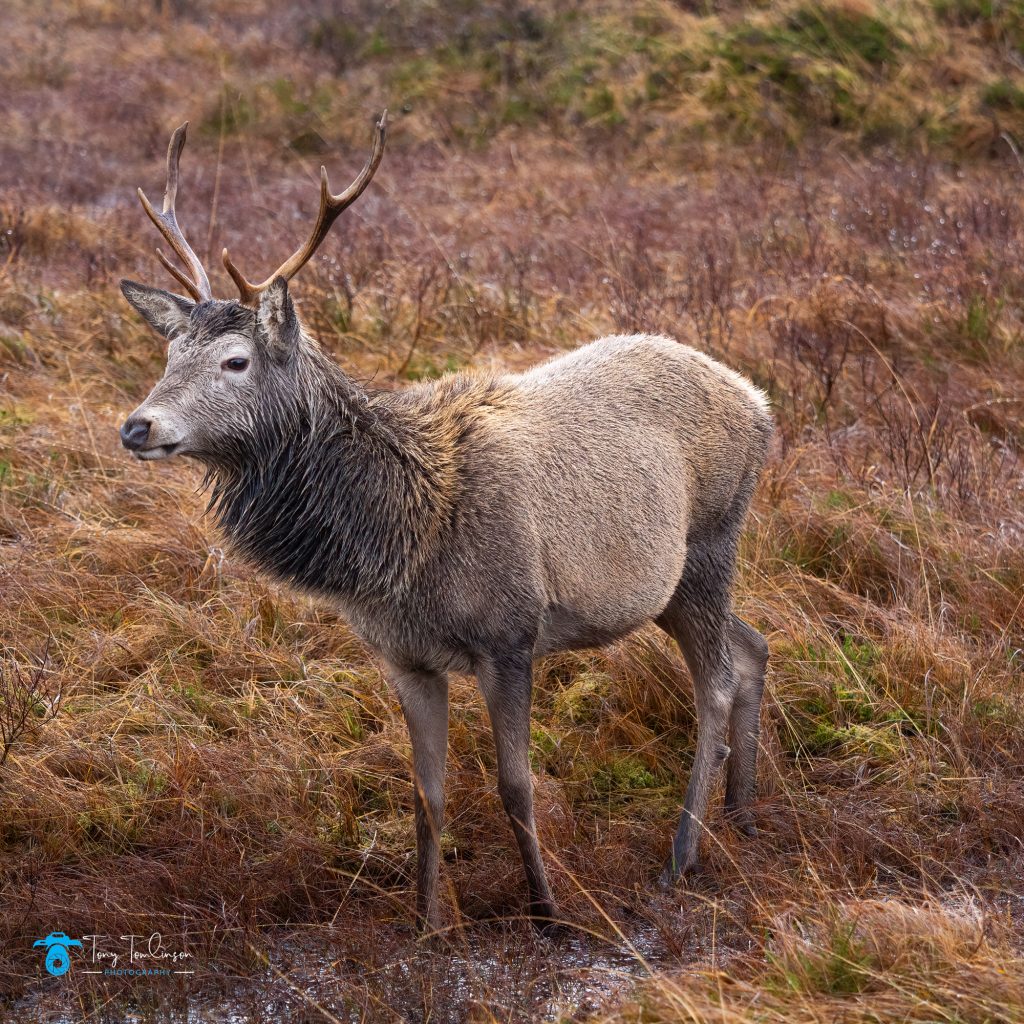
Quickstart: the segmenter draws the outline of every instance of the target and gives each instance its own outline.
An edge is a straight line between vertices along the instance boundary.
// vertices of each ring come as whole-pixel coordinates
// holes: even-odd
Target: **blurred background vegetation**
[[[709,3],[650,0],[625,5],[587,0],[487,3],[388,2],[292,4],[276,29],[306,67],[269,75],[254,40],[246,47],[246,24],[252,5],[217,4],[224,32],[238,32],[228,52],[209,54],[218,61],[220,95],[208,88],[199,97],[204,126],[215,132],[253,130],[315,149],[322,122],[338,125],[346,112],[379,104],[383,93],[400,123],[416,138],[479,146],[506,129],[549,132],[556,138],[642,147],[651,161],[687,160],[727,143],[798,144],[810,135],[840,139],[852,150],[888,143],[909,150],[938,149],[951,156],[996,155],[1022,127],[1024,80],[1019,56],[1024,36],[1024,6],[1014,0],[908,0],[892,3],[851,0],[835,3]],[[209,17],[207,5],[168,4],[175,19]],[[107,16],[120,20],[126,15],[112,4]]]

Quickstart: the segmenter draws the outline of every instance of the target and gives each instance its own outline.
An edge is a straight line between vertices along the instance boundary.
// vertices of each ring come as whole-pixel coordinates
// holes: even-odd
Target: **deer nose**
[[[143,419],[129,418],[120,429],[120,435],[123,446],[128,450],[136,451],[142,448],[149,436],[151,421]]]

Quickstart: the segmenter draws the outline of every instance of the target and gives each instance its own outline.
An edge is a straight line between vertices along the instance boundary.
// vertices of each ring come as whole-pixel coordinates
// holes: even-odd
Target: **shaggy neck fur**
[[[363,602],[394,593],[408,584],[429,541],[452,508],[453,448],[441,424],[384,394],[370,396],[317,348],[303,339],[294,404],[259,422],[236,450],[208,460],[213,487],[210,503],[222,528],[247,557],[279,578],[314,591]]]

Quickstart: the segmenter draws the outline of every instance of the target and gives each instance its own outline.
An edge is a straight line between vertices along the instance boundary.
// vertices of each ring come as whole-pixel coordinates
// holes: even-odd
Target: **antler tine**
[[[227,249],[223,249],[222,260],[225,268],[239,289],[242,304],[253,305],[260,295],[279,275],[290,280],[310,259],[325,239],[337,217],[362,194],[372,179],[381,161],[385,145],[387,128],[387,113],[385,109],[376,123],[372,152],[356,179],[341,194],[333,195],[330,190],[326,168],[321,166],[320,202],[318,215],[312,232],[308,240],[261,284],[254,284],[246,279],[232,262]]]
[[[141,188],[137,189],[139,198],[147,214],[191,275],[191,279],[186,277],[157,249],[157,255],[163,265],[197,302],[208,301],[213,298],[207,274],[198,258],[184,237],[176,219],[175,206],[178,182],[180,156],[185,143],[188,121],[173,132],[168,149],[166,183],[161,213],[157,213]]]
[[[201,302],[195,283],[190,279],[175,266],[160,249],[155,250],[158,259],[164,267],[179,283],[191,296]]]

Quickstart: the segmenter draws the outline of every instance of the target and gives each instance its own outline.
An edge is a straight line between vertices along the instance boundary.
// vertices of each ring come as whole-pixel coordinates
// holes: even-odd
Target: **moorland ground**
[[[1022,298],[1024,294],[1024,6],[978,0],[753,4],[456,3],[301,4],[17,0],[5,7],[0,83],[0,627],[5,651],[0,706],[0,991],[25,1020],[65,1007],[70,1019],[231,1011],[253,1019],[524,1020],[544,1015],[657,1021],[1018,1021],[1024,1018],[1024,582]],[[441,951],[420,947],[411,928],[413,831],[405,724],[372,659],[330,608],[268,583],[226,552],[204,511],[201,473],[186,462],[141,466],[121,452],[115,428],[162,372],[163,350],[118,294],[120,276],[165,284],[134,187],[159,195],[168,132],[191,119],[178,215],[212,271],[222,245],[252,274],[277,263],[308,228],[320,161],[340,183],[363,162],[373,116],[387,104],[394,125],[381,172],[294,288],[302,317],[332,355],[376,388],[463,368],[520,367],[611,331],[665,331],[727,361],[769,391],[779,431],[743,542],[736,606],[771,642],[756,841],[743,840],[714,814],[704,871],[669,893],[653,886],[678,813],[696,735],[692,691],[677,651],[653,628],[604,650],[550,657],[537,668],[532,751],[540,830],[557,896],[580,930],[560,945],[536,939],[525,922],[518,855],[497,798],[487,717],[470,679],[454,682],[444,880],[451,930]],[[47,977],[32,941],[58,928],[71,935],[161,932],[193,953],[196,975],[167,982]]]

